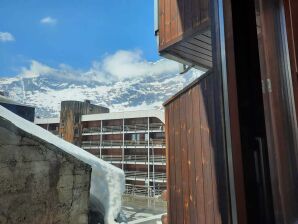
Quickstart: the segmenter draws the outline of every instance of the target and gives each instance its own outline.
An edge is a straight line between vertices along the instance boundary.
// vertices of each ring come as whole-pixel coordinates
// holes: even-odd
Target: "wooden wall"
[[[296,116],[298,116],[298,14],[296,13],[298,9],[298,1],[292,0],[284,0],[285,10],[286,23],[288,42],[290,59],[292,76],[293,87],[295,100],[296,108]]]
[[[197,32],[201,27],[209,25],[209,0],[159,0],[159,30],[160,42],[159,40],[160,50],[161,50],[178,41],[185,37]]]
[[[166,124],[167,160],[168,196],[169,194],[168,206],[169,223],[174,224],[188,223],[192,224],[199,223],[230,223],[230,217],[228,193],[227,174],[226,156],[223,137],[223,121],[219,83],[215,74],[209,74],[204,77],[200,78],[180,92],[165,104]]]

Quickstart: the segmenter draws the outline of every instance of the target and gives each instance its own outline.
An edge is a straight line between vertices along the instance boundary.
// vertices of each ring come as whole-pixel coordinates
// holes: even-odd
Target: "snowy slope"
[[[76,80],[73,76],[77,75],[78,77],[82,74],[72,74],[71,79],[66,78],[68,74],[61,76],[56,76],[51,73],[37,76],[19,76],[0,79],[0,89],[8,92],[11,98],[19,102],[37,107],[37,115],[43,117],[55,117],[60,109],[60,102],[63,100],[82,100],[89,99],[93,103],[109,107],[113,111],[117,111],[141,109],[155,109],[162,108],[162,103],[171,96],[201,74],[202,72],[197,70],[193,70],[184,75],[176,74],[163,74],[153,75],[149,74],[138,77],[128,78],[121,80],[117,80],[105,82],[90,78],[79,78]]]

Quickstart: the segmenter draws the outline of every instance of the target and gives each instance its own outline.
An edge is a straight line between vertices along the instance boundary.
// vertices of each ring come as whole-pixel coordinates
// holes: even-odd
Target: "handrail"
[[[99,127],[95,127],[83,128],[83,132],[84,134],[93,133],[100,133],[119,132],[142,131],[148,131],[148,125],[146,124],[135,124],[133,125],[124,125],[124,131],[122,125],[114,126],[104,126],[101,128]],[[153,123],[149,124],[149,130],[153,131],[155,130],[164,131],[164,124],[162,123]]]
[[[113,146],[123,146],[121,145],[128,146],[148,146],[148,141],[146,140],[142,140],[138,141],[134,140],[124,140],[124,143],[123,140],[103,140],[100,145],[100,141],[82,141],[82,147],[93,146],[99,146],[101,145],[102,147]],[[151,139],[149,143],[149,146],[159,145],[164,146],[165,144],[165,140],[163,139]]]

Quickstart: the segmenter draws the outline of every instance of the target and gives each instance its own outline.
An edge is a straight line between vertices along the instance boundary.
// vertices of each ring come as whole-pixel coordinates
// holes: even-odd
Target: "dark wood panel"
[[[174,49],[176,49],[183,52],[193,56],[196,57],[212,62],[212,57],[211,57],[207,55],[197,51],[188,47],[182,46],[178,46]]]
[[[195,65],[204,66],[212,67],[212,62],[208,60],[201,58],[194,54],[190,54],[184,51],[176,49],[173,49],[171,52],[172,55],[176,55],[178,57],[182,58],[187,59],[187,61]]]
[[[177,9],[178,29],[178,36],[182,36],[184,27],[184,9],[185,1],[183,0],[177,0],[177,6],[179,10],[179,12]]]
[[[186,137],[187,143],[188,164],[189,184],[189,201],[190,223],[196,223],[197,219],[196,202],[196,166],[195,168],[196,162],[194,146],[193,117],[193,110],[192,95],[193,89],[190,89],[187,94],[185,99],[186,103],[186,109],[185,113],[186,119],[186,129],[187,139]]]
[[[176,223],[183,223],[184,218],[183,201],[183,190],[182,167],[182,163],[181,158],[182,160],[181,145],[181,141],[180,136],[181,136],[180,115],[180,109],[179,101],[175,101],[174,104],[174,111],[173,109],[174,117],[174,124],[173,122],[174,128],[173,132],[174,130],[175,158],[175,170],[176,180],[175,184],[176,186],[175,191],[177,204],[176,211],[177,218],[176,219]]]
[[[170,138],[168,139],[169,145],[167,145],[167,150],[169,154],[169,156],[167,159],[168,163],[169,161],[168,167],[169,165],[168,169],[170,173],[167,173],[168,177],[170,177],[170,183],[169,181],[170,186],[169,191],[170,201],[168,201],[168,203],[170,211],[168,214],[170,214],[169,224],[170,222],[171,224],[171,220],[176,221],[177,204],[175,203],[171,203],[172,201],[174,202],[176,197],[176,178],[175,173],[173,169],[176,167],[175,158],[175,147],[174,126],[168,126],[167,129],[169,133],[166,135]],[[174,111],[173,106],[175,105],[171,104],[169,108],[168,115],[169,118],[168,121],[173,123],[174,125]]]
[[[171,40],[178,36],[178,10],[177,1],[171,1],[170,7],[171,7],[170,11],[171,21]]]
[[[195,168],[196,176],[195,180],[196,192],[196,201],[197,219],[197,223],[205,223],[205,205],[204,190],[203,192],[204,186],[203,174],[202,155],[202,149],[201,128],[201,119],[199,119],[200,111],[200,92],[199,87],[198,85],[193,88],[192,95],[192,108],[193,124],[194,146],[193,151],[194,149],[195,162],[196,160]]]
[[[188,47],[186,48],[191,49],[202,54],[208,55],[212,60],[212,52],[209,50],[196,45],[188,42],[184,42],[179,46]]]
[[[185,4],[184,5],[184,32],[189,32],[192,28],[192,2],[196,0],[184,0]]]
[[[298,116],[298,57],[298,13],[297,15],[298,9],[298,1],[288,0],[284,0],[285,6],[286,25],[287,31],[288,40],[289,52],[291,64],[292,78],[293,88],[295,100],[296,112],[296,116]]]
[[[215,85],[216,75],[209,75],[200,81],[190,85],[186,90],[179,93],[165,104],[166,113],[168,117],[173,119],[166,119],[166,130],[168,130],[167,139],[167,149],[171,158],[166,158],[170,162],[168,170],[170,179],[170,192],[169,208],[172,209],[169,214],[170,223],[175,224],[185,223],[189,224],[204,223],[227,223],[226,219],[222,219],[228,217],[229,208],[228,201],[221,195],[227,195],[228,189],[227,181],[224,179],[226,176],[226,168],[224,154],[225,156],[223,144],[217,144],[213,141],[223,137],[223,129],[216,121],[221,120],[221,113],[215,110],[215,99],[221,94],[220,90],[216,91]],[[171,192],[176,188],[175,194]],[[218,165],[215,161],[221,161]],[[171,177],[175,173],[175,179]],[[222,197],[225,201],[219,201]],[[219,179],[223,182],[218,183]],[[217,149],[217,155],[214,154]],[[218,141],[223,143],[223,140]]]
[[[187,38],[202,30],[203,32],[206,27],[205,24],[209,24],[209,5],[208,0],[161,0],[159,3],[159,50],[161,51],[170,46],[180,41],[185,38]]]
[[[205,207],[206,223],[214,223],[214,204],[212,186],[212,169],[211,165],[210,146],[210,128],[208,123],[207,114],[208,101],[209,99],[205,95],[207,90],[205,89],[207,88],[206,84],[206,80],[204,80],[202,84],[201,86],[200,84],[200,93],[201,91],[200,98],[201,96],[200,105],[200,109],[201,127],[202,149],[203,170],[204,182],[204,189],[205,203]]]
[[[200,23],[200,15],[201,13],[199,9],[200,9],[200,5],[199,0],[194,0],[191,2],[192,6],[191,4],[192,12],[192,27],[195,27],[199,25]]]
[[[164,9],[164,14],[165,12],[164,17],[165,33],[162,35],[166,36],[164,37],[165,43],[170,42],[171,38],[171,6],[172,0],[165,0]]]
[[[231,142],[232,153],[233,161],[233,167],[235,187],[235,192],[237,209],[237,215],[238,223],[245,224],[247,223],[246,205],[244,184],[243,169],[241,146],[240,126],[239,122],[238,99],[237,93],[236,72],[235,55],[234,48],[233,27],[232,6],[231,0],[223,0],[223,5],[225,5],[223,15],[224,13],[225,41],[226,59],[227,75],[228,95],[229,102],[228,102],[230,122]]]
[[[180,137],[181,141],[180,143],[181,149],[182,171],[182,178],[183,198],[183,202],[184,222],[189,223],[190,223],[189,202],[189,169],[188,164],[189,166],[188,147],[187,135],[186,124],[186,116],[189,116],[189,114],[186,115],[186,94],[183,94],[180,98],[179,107],[180,105],[180,126],[181,128],[180,133],[181,131]]]
[[[270,80],[273,91],[268,91],[264,96],[264,100],[269,109],[265,108],[267,136],[268,143],[271,147],[268,148],[268,152],[270,168],[272,190],[273,196],[275,217],[277,223],[293,223],[297,218],[298,201],[296,196],[297,194],[297,179],[293,176],[297,176],[297,165],[293,158],[297,148],[294,142],[297,136],[293,137],[292,128],[293,123],[288,121],[291,112],[287,106],[287,102],[291,102],[287,96],[285,90],[290,87],[285,85],[284,81],[287,76],[281,65],[283,65],[281,49],[282,44],[279,36],[280,32],[280,26],[275,19],[278,12],[277,8],[273,7],[273,3],[268,0],[258,1],[258,5],[260,17],[260,25],[259,46],[260,56],[263,63],[261,63],[262,78],[266,80]],[[288,43],[293,47],[293,41]],[[291,6],[292,1],[288,1],[289,5]]]
[[[209,0],[201,0],[200,4],[201,10],[201,16],[200,20],[202,23],[208,20],[209,20]]]
[[[298,12],[298,1],[294,0],[284,0],[287,20],[287,24],[288,34],[289,43],[291,58],[294,70],[297,76],[298,74]]]
[[[159,33],[164,35],[159,35],[159,45],[162,46],[165,44],[165,1],[167,0],[159,0],[159,4],[158,6],[159,10],[158,15],[159,13]]]

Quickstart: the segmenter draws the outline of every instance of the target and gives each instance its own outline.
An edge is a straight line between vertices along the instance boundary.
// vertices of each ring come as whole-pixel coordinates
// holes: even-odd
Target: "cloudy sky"
[[[167,61],[155,62],[159,60],[154,33],[154,11],[153,0],[1,0],[0,7],[0,77],[22,74],[26,76],[36,76],[44,73],[69,71],[81,73],[92,73],[102,77],[110,75],[120,79],[149,72],[156,73],[176,70],[177,66]]]

